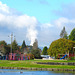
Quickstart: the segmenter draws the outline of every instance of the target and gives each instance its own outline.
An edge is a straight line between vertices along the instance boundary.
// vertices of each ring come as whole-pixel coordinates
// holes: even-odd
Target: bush
[[[67,51],[72,52],[73,48],[75,45],[75,43],[73,41],[61,38],[61,39],[56,40],[52,42],[48,50],[48,54],[51,56],[55,56],[55,57],[59,55],[57,54],[65,54],[69,52]]]
[[[70,57],[71,60],[74,60],[74,57]]]
[[[34,58],[39,59],[41,57],[40,54],[40,50],[38,49],[36,50],[32,50],[31,53],[32,54],[34,55]]]
[[[29,54],[27,55],[31,58],[29,59],[34,59],[34,55],[33,54]]]

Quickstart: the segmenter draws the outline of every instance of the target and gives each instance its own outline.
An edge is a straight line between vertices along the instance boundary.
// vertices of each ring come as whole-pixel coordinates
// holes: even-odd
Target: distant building
[[[51,57],[50,56],[50,55],[41,55],[41,58],[44,60],[55,60]]]

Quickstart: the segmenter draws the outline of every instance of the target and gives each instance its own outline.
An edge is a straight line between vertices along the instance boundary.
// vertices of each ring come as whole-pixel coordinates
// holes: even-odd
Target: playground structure
[[[60,60],[64,59],[67,55],[65,55],[61,58],[60,59]]]
[[[71,52],[67,51],[69,52],[65,54],[58,54],[58,57],[60,60],[65,59],[75,60],[75,50],[74,52],[75,48],[75,47],[73,47],[73,51]],[[61,58],[61,56],[62,56],[62,57]]]
[[[74,59],[75,61],[75,47],[73,47],[73,52],[71,53],[69,53],[69,58],[70,60]]]
[[[57,58],[61,60],[63,59],[67,59],[68,58],[68,54],[58,54],[58,57]]]
[[[29,56],[25,54],[21,54],[13,53],[9,53],[9,55],[1,56],[0,55],[0,60],[30,60],[30,56]]]

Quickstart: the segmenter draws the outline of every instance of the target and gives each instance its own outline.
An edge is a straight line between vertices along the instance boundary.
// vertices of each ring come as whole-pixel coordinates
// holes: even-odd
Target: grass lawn
[[[70,66],[72,65],[68,66],[70,65],[51,65],[39,64],[34,63],[36,62],[75,62],[75,60],[71,61],[73,60],[66,61],[68,60],[28,60],[20,61],[16,61],[12,60],[14,61],[10,60],[0,60],[0,67],[28,67],[32,68],[30,67],[41,68],[60,68],[71,69],[75,69],[75,66]]]

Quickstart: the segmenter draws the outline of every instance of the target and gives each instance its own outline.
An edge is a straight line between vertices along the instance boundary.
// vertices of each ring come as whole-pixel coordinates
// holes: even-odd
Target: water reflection
[[[4,69],[0,69],[0,75],[75,75],[75,73],[69,73],[65,72],[67,73],[62,72],[58,72],[50,71],[34,71],[22,70],[16,70]]]

